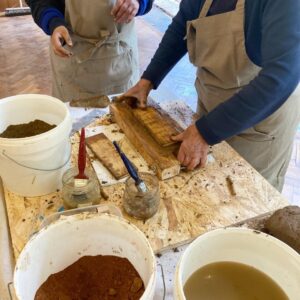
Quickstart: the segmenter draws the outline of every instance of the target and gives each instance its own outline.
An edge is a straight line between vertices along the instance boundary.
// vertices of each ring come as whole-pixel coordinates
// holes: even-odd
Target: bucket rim
[[[28,98],[37,100],[42,97],[43,99],[42,101],[46,100],[56,104],[60,106],[60,108],[65,112],[64,117],[61,122],[51,129],[43,133],[36,135],[28,137],[20,138],[4,138],[0,137],[0,143],[9,146],[16,144],[20,142],[27,142],[31,144],[38,142],[50,136],[58,133],[63,127],[67,126],[67,122],[70,120],[71,121],[71,116],[68,108],[65,103],[58,99],[52,96],[43,94],[22,94],[18,95],[1,98],[0,105],[6,103],[21,99],[25,101]],[[67,130],[71,132],[71,122],[70,123],[70,128]]]
[[[189,245],[185,250],[177,264],[175,273],[175,277],[174,294],[182,297],[184,296],[183,289],[183,277],[182,279],[183,271],[183,266],[185,263],[194,247],[192,247],[201,243],[206,239],[211,237],[215,237],[221,234],[223,235],[225,234],[227,235],[239,233],[245,236],[256,236],[260,239],[265,241],[283,250],[286,254],[290,256],[300,265],[300,255],[291,247],[282,241],[266,233],[252,229],[243,227],[222,227],[224,228],[219,228],[206,232],[195,239]],[[186,299],[185,297],[181,299]]]
[[[15,285],[18,268],[21,262],[21,257],[22,253],[26,253],[27,249],[34,240],[40,235],[45,234],[46,231],[54,227],[63,225],[64,223],[68,223],[71,221],[79,222],[94,218],[110,220],[125,225],[126,227],[128,226],[136,232],[140,238],[144,241],[151,259],[151,275],[149,279],[143,295],[142,296],[141,300],[147,300],[151,292],[155,293],[154,291],[156,284],[156,279],[157,267],[155,255],[153,249],[145,235],[139,228],[128,220],[122,217],[107,213],[88,213],[85,212],[77,214],[68,216],[64,216],[44,227],[32,235],[20,253],[16,262],[13,275],[13,283],[16,293],[17,299],[21,299],[19,293]]]

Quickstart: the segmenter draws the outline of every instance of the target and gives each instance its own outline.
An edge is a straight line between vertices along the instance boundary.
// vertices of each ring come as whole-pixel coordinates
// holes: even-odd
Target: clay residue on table
[[[38,290],[35,296],[35,300],[79,299],[99,299],[108,300],[112,299],[125,300],[136,300],[140,299],[144,292],[144,285],[141,278],[131,263],[125,258],[113,256],[85,256],[62,271],[52,275],[42,285]]]
[[[57,126],[55,125],[51,125],[43,121],[39,120],[35,120],[28,123],[13,125],[9,125],[4,132],[3,131],[0,135],[1,138],[22,138],[34,136],[48,131]]]
[[[282,209],[276,211],[265,223],[265,231],[268,233],[281,240],[293,248],[300,254],[300,207],[296,206],[289,206]]]

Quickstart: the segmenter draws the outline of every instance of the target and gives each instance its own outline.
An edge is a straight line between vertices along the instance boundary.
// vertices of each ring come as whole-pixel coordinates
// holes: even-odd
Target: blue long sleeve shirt
[[[212,145],[240,133],[244,130],[253,126],[269,116],[283,104],[298,85],[300,78],[300,0],[245,0],[245,23],[244,28],[246,51],[251,61],[262,68],[260,72],[250,83],[205,116],[199,119],[196,123],[197,128],[208,144]],[[142,77],[151,81],[156,89],[163,79],[174,66],[187,52],[187,46],[185,38],[187,21],[197,19],[205,0],[182,0],[178,14],[174,17],[161,42],[159,47]],[[215,0],[208,14],[213,15],[226,12],[235,9],[236,0]]]
[[[66,25],[64,17],[65,4],[65,0],[26,0],[26,2],[31,9],[33,17],[38,26],[47,34],[50,35],[52,34],[56,27],[63,25],[64,26]],[[144,15],[151,10],[153,4],[153,0],[139,0],[139,9],[136,16]]]

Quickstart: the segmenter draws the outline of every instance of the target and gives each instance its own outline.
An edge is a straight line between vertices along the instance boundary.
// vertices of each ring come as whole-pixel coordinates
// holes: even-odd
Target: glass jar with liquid
[[[146,173],[140,173],[139,176],[143,180],[147,187],[148,191],[144,193],[138,190],[134,180],[130,177],[126,180],[124,193],[123,200],[123,205],[126,212],[130,215],[138,219],[144,220],[149,218],[153,216],[158,210],[160,201],[159,182],[156,176]]]
[[[62,196],[63,202],[65,209],[70,209],[88,206],[99,204],[101,199],[100,192],[100,188],[98,180],[95,173],[90,169],[87,168],[85,171],[85,175],[89,178],[85,180],[79,179],[75,179],[75,177],[78,173],[78,168],[71,168],[65,172],[62,178],[63,187],[62,188]]]

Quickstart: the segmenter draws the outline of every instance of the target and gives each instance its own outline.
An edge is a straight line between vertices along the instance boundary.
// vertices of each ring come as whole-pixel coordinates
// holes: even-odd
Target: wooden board
[[[203,169],[181,174],[173,178],[160,182],[160,204],[158,212],[155,216],[145,222],[131,218],[124,213],[124,217],[139,228],[146,236],[155,252],[158,252],[175,247],[188,242],[197,236],[212,229],[230,225],[280,208],[288,205],[287,200],[277,191],[257,172],[226,143],[222,143],[211,148],[214,160]],[[13,248],[16,259],[32,234],[38,230],[42,220],[46,217],[56,212],[62,204],[60,192],[41,197],[27,198],[13,194],[5,189],[5,199]],[[101,200],[103,204],[113,204],[121,209],[124,189],[124,184],[120,183],[102,188],[108,198]],[[107,117],[96,120],[90,127],[91,130],[111,124],[111,120]],[[72,140],[73,156],[75,162],[79,139],[77,135]],[[190,111],[175,107],[175,113],[182,122],[184,121],[183,110],[188,115]],[[225,179],[230,176],[236,195],[232,195]],[[136,154],[135,148],[131,154],[129,146],[126,150],[130,158]],[[188,126],[192,120],[192,113],[190,113]],[[101,183],[101,174],[98,179]],[[119,131],[116,135],[120,135]]]
[[[119,155],[116,151],[111,141],[102,133],[86,138],[86,144],[100,161],[112,174],[117,180],[124,178],[128,173],[126,169],[122,160]]]
[[[160,146],[164,147],[179,143],[171,140],[171,136],[177,135],[184,130],[165,112],[161,109],[149,105],[146,109],[138,109],[140,108],[133,109],[133,114],[144,127],[146,127],[150,134]]]
[[[126,136],[151,167],[156,170],[158,177],[163,180],[174,177],[180,173],[180,164],[173,153],[175,151],[174,147],[161,147],[153,138],[149,133],[136,119],[130,106],[123,102],[124,103],[114,103],[110,105],[110,110],[116,122],[124,132]]]

